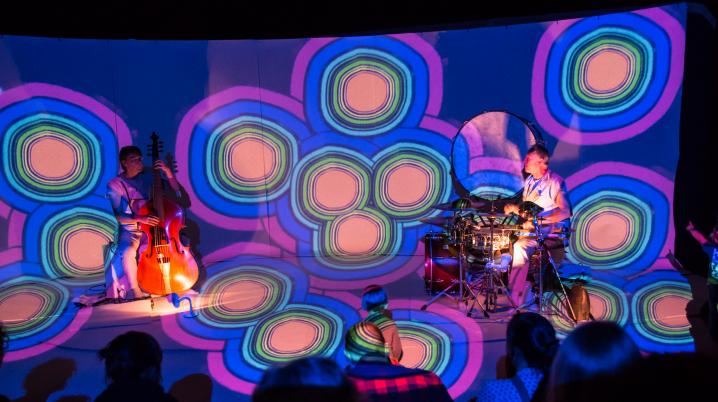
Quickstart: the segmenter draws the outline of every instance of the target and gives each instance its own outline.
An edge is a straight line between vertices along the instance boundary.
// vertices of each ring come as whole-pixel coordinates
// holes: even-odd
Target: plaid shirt
[[[436,402],[452,401],[450,395],[438,376],[429,371],[407,368],[400,366],[395,366],[388,363],[370,362],[361,361],[346,373],[356,386],[359,394],[363,396],[365,401],[372,402],[438,401]]]

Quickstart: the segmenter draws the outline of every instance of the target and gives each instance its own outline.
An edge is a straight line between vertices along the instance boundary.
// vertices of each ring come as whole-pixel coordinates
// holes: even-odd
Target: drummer
[[[522,197],[523,203],[531,202],[544,209],[539,215],[542,232],[546,234],[568,228],[570,224],[571,208],[567,195],[564,180],[548,168],[549,162],[549,154],[547,148],[537,143],[527,151],[524,161],[524,170],[528,175],[524,181]],[[516,306],[523,306],[530,291],[530,284],[526,282],[530,258],[537,246],[536,237],[520,237],[513,245],[513,262],[512,269],[509,279],[510,297]],[[520,214],[519,205],[509,204],[504,207],[504,213]],[[535,227],[530,216],[523,216],[528,219],[523,225],[524,230],[535,232]]]

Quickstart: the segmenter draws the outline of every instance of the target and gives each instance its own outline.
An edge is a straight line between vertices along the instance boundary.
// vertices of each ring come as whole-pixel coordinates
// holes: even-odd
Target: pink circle
[[[304,354],[312,350],[318,337],[318,332],[316,327],[310,323],[302,320],[293,320],[280,323],[273,327],[269,336],[269,347],[270,351],[277,352],[281,354]]]
[[[334,231],[336,233],[335,242],[336,249],[343,254],[348,255],[361,255],[368,254],[376,250],[381,243],[381,224],[377,221],[365,215],[353,214],[336,221]]]
[[[24,323],[29,320],[36,318],[36,316],[42,309],[45,304],[45,301],[39,294],[27,292],[19,292],[8,296],[0,300],[0,317],[3,317],[4,325],[9,327],[13,327],[13,323]]]
[[[73,148],[65,142],[53,137],[49,136],[48,137],[40,138],[33,142],[29,148],[29,160],[32,171],[47,179],[64,179],[73,175],[75,171],[78,156]]]
[[[676,328],[679,327],[687,327],[689,324],[686,314],[686,306],[690,300],[685,297],[677,295],[666,295],[654,301],[653,308],[655,313],[654,318],[656,322],[666,327]]]
[[[616,250],[623,246],[628,240],[630,236],[629,232],[630,228],[629,223],[625,217],[613,212],[603,212],[592,218],[588,224],[587,240],[590,244],[591,248],[599,252],[604,251],[604,252]]]
[[[276,164],[276,156],[273,149],[269,145],[257,138],[244,138],[233,143],[229,150],[228,158],[230,162],[230,168],[233,174],[242,179],[248,182],[258,182],[270,178]]]
[[[605,49],[595,54],[588,58],[586,66],[585,81],[591,91],[599,93],[607,93],[614,92],[622,87],[628,81],[631,69],[630,60],[622,52],[612,49]]]
[[[590,311],[592,316],[598,320],[606,318],[609,311],[609,307],[604,299],[591,293],[589,288],[589,295]]]
[[[266,285],[254,280],[240,280],[223,287],[221,295],[218,299],[217,304],[228,310],[236,312],[250,312],[259,308],[266,303],[270,290]]]
[[[623,141],[642,133],[652,126],[668,111],[680,89],[682,83],[684,67],[683,63],[685,47],[685,32],[680,22],[667,12],[658,7],[635,11],[635,13],[651,20],[661,27],[669,35],[671,54],[670,61],[669,76],[660,98],[650,111],[638,120],[622,127],[588,135],[579,129],[572,127],[567,127],[553,116],[545,99],[546,74],[546,68],[553,43],[570,27],[581,19],[571,19],[563,20],[550,24],[538,42],[531,75],[533,78],[531,86],[531,103],[537,123],[548,133],[561,141],[577,145],[601,145]]]
[[[400,361],[401,365],[410,368],[419,368],[420,364],[425,360],[427,351],[426,350],[425,345],[413,338],[409,338],[401,337],[401,341],[403,353],[402,358]]]
[[[391,170],[387,175],[386,182],[386,193],[391,203],[403,206],[420,204],[427,197],[430,192],[431,184],[431,176],[429,172],[421,167],[413,164],[406,164]]]
[[[326,210],[337,211],[343,210],[353,205],[357,198],[361,185],[358,178],[348,170],[338,167],[331,167],[317,174],[311,186],[314,200],[320,207]]]
[[[75,268],[85,271],[89,271],[96,270],[102,267],[104,263],[104,249],[110,241],[107,237],[100,233],[90,230],[77,230],[69,234],[65,243],[66,251],[70,264]]]
[[[356,73],[347,79],[345,97],[347,105],[356,112],[363,114],[369,114],[377,112],[385,106],[388,100],[389,88],[387,80],[379,73],[372,71],[365,70]]]

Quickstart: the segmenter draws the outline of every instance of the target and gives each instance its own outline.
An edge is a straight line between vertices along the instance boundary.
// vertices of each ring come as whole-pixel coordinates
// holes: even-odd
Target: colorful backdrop
[[[673,246],[673,184],[677,158],[685,28],[684,4],[586,18],[496,27],[377,36],[253,41],[114,41],[0,37],[0,139],[3,153],[0,180],[0,314],[12,337],[6,361],[18,361],[42,354],[70,340],[92,316],[92,308],[76,309],[70,299],[103,285],[103,249],[113,238],[117,226],[105,197],[106,183],[118,173],[117,150],[128,144],[147,145],[150,132],[158,131],[177,163],[177,176],[189,195],[188,232],[205,271],[199,286],[201,315],[193,320],[172,316],[162,318],[163,329],[177,343],[206,352],[208,371],[215,380],[232,390],[247,394],[267,366],[306,354],[341,357],[341,334],[360,317],[358,295],[363,287],[374,282],[398,290],[393,305],[407,351],[403,364],[435,370],[456,397],[472,384],[481,366],[481,325],[438,303],[427,312],[417,310],[425,298],[423,286],[407,290],[401,283],[414,283],[423,272],[423,235],[433,228],[419,221],[443,213],[431,206],[456,198],[451,172],[474,194],[510,194],[520,187],[521,157],[532,140],[525,127],[501,113],[484,114],[469,143],[452,150],[452,142],[463,123],[486,111],[508,111],[532,123],[552,152],[552,169],[565,178],[574,214],[569,263],[594,270],[590,288],[594,316],[621,322],[645,351],[692,350],[684,308],[691,296],[689,286],[664,258]],[[239,292],[255,295],[238,301],[230,296]]]

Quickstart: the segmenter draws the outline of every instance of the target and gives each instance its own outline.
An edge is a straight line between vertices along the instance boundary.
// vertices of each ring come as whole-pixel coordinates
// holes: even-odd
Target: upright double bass
[[[166,197],[163,191],[161,172],[154,168],[152,187],[150,193],[150,200],[140,209],[140,214],[156,216],[160,222],[156,225],[140,225],[140,229],[147,235],[148,242],[144,248],[140,248],[137,274],[138,284],[143,291],[155,295],[166,295],[172,293],[181,293],[191,288],[196,282],[198,278],[198,265],[189,248],[184,246],[180,240],[180,230],[185,226],[183,208],[171,198]],[[153,163],[160,159],[160,143],[158,135],[153,132],[152,136],[151,155]]]

